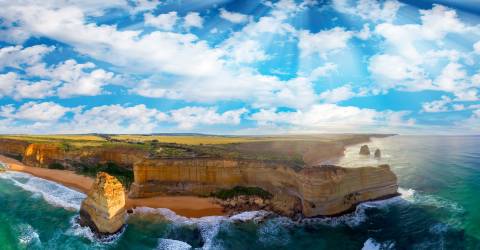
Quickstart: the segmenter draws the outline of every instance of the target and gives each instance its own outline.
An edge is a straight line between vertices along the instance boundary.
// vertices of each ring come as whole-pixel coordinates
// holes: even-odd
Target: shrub
[[[50,169],[55,169],[64,170],[66,169],[65,166],[61,165],[63,164],[57,163],[52,163],[47,167]]]
[[[260,197],[264,199],[268,199],[272,198],[273,195],[270,193],[261,188],[257,187],[249,187],[237,186],[231,189],[222,189],[214,193],[212,193],[212,196],[224,200],[228,199],[242,195],[251,196],[256,196]]]
[[[134,179],[134,175],[132,170],[127,168],[121,167],[112,162],[109,162],[105,164],[98,164],[93,166],[89,165],[81,165],[77,166],[76,171],[79,174],[85,175],[87,176],[96,177],[98,172],[105,172],[115,177],[128,189]]]

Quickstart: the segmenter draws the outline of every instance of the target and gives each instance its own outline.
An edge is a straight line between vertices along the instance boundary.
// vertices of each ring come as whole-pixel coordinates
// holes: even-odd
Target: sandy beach
[[[143,207],[160,208],[167,208],[182,216],[194,218],[217,215],[224,215],[222,207],[214,203],[210,200],[211,199],[191,196],[158,196],[158,197],[134,199],[127,198],[126,204],[127,208]],[[7,164],[10,170],[28,173],[38,177],[59,183],[86,194],[94,182],[94,178],[79,175],[72,171],[30,167],[14,159],[0,155],[0,162]]]

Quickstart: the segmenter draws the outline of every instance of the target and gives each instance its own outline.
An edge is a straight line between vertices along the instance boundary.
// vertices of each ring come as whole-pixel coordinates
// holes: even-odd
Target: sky
[[[0,134],[152,133],[199,133],[253,135],[257,134],[340,133],[459,134],[480,134],[480,5],[478,0],[386,0],[275,1],[259,0],[238,1],[226,0],[166,0],[162,1],[94,0],[73,1],[69,0],[18,1],[0,0]]]

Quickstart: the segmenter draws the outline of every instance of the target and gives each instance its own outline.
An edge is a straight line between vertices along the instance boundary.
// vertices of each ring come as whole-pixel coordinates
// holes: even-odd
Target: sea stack
[[[126,216],[125,205],[125,191],[123,186],[118,179],[104,172],[97,173],[97,176],[95,182],[89,192],[87,198],[83,201],[81,206],[79,223],[83,226],[89,226],[98,236],[104,236],[116,233],[121,230],[124,225]]]
[[[370,151],[368,145],[364,145],[362,146],[361,146],[359,154],[362,155],[370,155]]]
[[[381,157],[381,153],[380,149],[376,149],[374,153],[374,157],[378,159],[382,158]]]

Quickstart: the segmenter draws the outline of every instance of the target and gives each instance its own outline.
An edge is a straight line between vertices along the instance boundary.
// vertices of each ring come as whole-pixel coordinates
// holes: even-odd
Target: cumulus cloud
[[[328,103],[335,103],[346,100],[350,99],[353,97],[357,96],[358,94],[353,91],[351,85],[345,85],[337,88],[325,91],[320,94],[320,99]]]
[[[425,112],[445,112],[449,111],[449,109],[446,105],[452,102],[452,99],[447,96],[441,96],[443,97],[439,100],[434,101],[430,102],[426,102],[422,104],[422,110]]]
[[[148,13],[144,14],[144,16],[145,24],[165,30],[172,30],[177,22],[178,18],[177,12],[173,11],[171,11],[171,12],[163,14],[159,14],[158,16],[155,16],[150,13]]]
[[[364,19],[374,21],[385,21],[389,22],[393,21],[396,17],[396,15],[402,4],[395,0],[389,0],[382,2],[375,0],[359,0],[352,3],[348,0],[333,0],[333,7],[338,11],[348,14],[352,15],[356,15]]]
[[[74,109],[64,107],[55,103],[51,102],[40,102],[42,103],[34,102],[29,102],[24,104],[17,109],[12,105],[0,106],[0,117],[12,119],[43,122],[54,122],[58,120],[64,116],[68,112],[74,111]]]
[[[44,55],[54,50],[53,46],[40,45],[36,45],[29,47],[24,48],[24,47],[19,45],[17,46],[9,46],[0,48],[0,70],[6,67],[18,68],[22,68],[24,66],[29,65],[33,65],[39,63]]]
[[[73,60],[68,60],[57,65],[50,67],[48,67],[43,63],[32,66],[26,69],[26,70],[29,75],[45,78],[53,82],[62,83],[62,85],[56,90],[58,95],[65,98],[66,97],[82,95],[85,96],[92,96],[101,94],[104,86],[114,79],[114,74],[101,69],[96,69],[95,64],[89,62],[89,63],[80,64]]]
[[[337,51],[347,47],[347,43],[349,39],[353,36],[353,32],[347,31],[344,28],[336,27],[329,30],[324,30],[313,34],[308,31],[301,31],[299,35],[299,41],[298,46],[301,51],[301,56],[304,57],[314,54],[318,54],[324,58],[328,53]]]
[[[221,8],[220,11],[220,17],[233,23],[243,23],[248,21],[248,15],[243,14],[234,12],[231,12],[223,8]]]
[[[203,19],[198,12],[189,12],[184,18],[184,26],[187,28],[194,27],[198,28],[202,28],[203,26]]]
[[[194,107],[187,107],[172,111],[170,113],[171,120],[178,123],[180,129],[190,129],[198,125],[230,124],[235,125],[239,124],[241,120],[241,116],[248,111],[245,109],[232,110],[222,113],[218,113],[216,108]]]
[[[87,109],[80,107],[69,108],[53,102],[28,102],[17,108],[13,105],[8,105],[0,106],[0,132],[5,133],[13,133],[16,131],[25,131],[30,126],[30,132],[41,133],[145,133],[157,131],[161,126],[165,126],[171,124],[176,126],[180,129],[191,129],[201,125],[209,126],[223,124],[236,125],[240,123],[243,115],[248,111],[244,108],[235,110],[228,110],[224,112],[218,112],[216,107],[186,107],[179,109],[163,112],[154,108],[149,108],[142,104],[133,106],[113,105],[108,105],[98,106]],[[13,125],[8,127],[3,123],[7,120]]]
[[[305,111],[283,112],[279,112],[274,109],[263,109],[256,113],[252,114],[250,118],[258,123],[262,126],[275,124],[279,126],[285,126],[292,130],[324,132],[347,131],[357,132],[367,130],[373,127],[381,127],[412,126],[416,122],[412,119],[406,119],[405,117],[409,113],[403,111],[399,112],[389,111],[380,112],[372,109],[363,109],[351,106],[340,106],[333,104],[318,104]]]
[[[17,100],[28,98],[31,99],[40,99],[55,95],[55,89],[58,85],[58,83],[42,80],[33,82],[25,80],[22,80],[18,74],[14,72],[9,72],[4,74],[0,74],[0,97],[9,96]]]
[[[205,41],[201,41],[193,34],[182,34],[158,31],[146,34],[139,31],[125,30],[119,30],[113,25],[99,25],[87,22],[84,14],[81,9],[72,7],[50,9],[38,4],[26,5],[9,4],[0,7],[0,14],[6,25],[10,25],[10,31],[14,30],[14,25],[29,36],[45,36],[71,45],[79,52],[110,63],[117,66],[127,68],[133,72],[152,73],[163,72],[173,74],[196,76],[200,75],[215,74],[224,67],[221,59],[222,51],[210,48]],[[195,13],[190,13],[188,20],[189,25],[198,25],[198,19]]]

